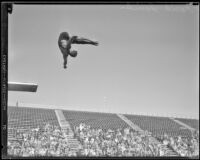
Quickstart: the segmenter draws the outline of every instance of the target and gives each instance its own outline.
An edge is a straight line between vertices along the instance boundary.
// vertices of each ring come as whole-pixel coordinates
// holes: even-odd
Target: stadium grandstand
[[[195,119],[150,116],[140,115],[131,115],[123,114],[76,111],[60,109],[37,108],[35,107],[23,107],[18,104],[18,106],[8,106],[8,149],[7,151],[9,156],[29,157],[32,156],[48,156],[53,157],[61,156],[68,157],[75,156],[85,157],[83,156],[94,157],[121,157],[147,157],[170,156],[199,158],[199,120]]]

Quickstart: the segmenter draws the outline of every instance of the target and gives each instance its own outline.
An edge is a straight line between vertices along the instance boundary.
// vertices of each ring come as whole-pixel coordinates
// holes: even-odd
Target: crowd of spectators
[[[8,140],[8,147],[7,151],[8,155],[24,157],[37,156],[54,156],[52,157],[59,156],[76,156],[76,153],[71,150],[68,141],[67,136],[68,135],[59,128],[61,127],[51,125],[49,124],[44,125],[46,126],[35,128],[30,130],[24,131],[17,130],[16,134],[15,135],[15,140]]]
[[[166,134],[165,134],[161,136],[157,137],[164,145],[166,145],[171,148],[181,156],[184,157],[199,157],[199,131],[196,131],[196,130],[192,132],[192,137],[184,137],[182,136],[172,137]]]
[[[119,129],[115,130],[107,129],[95,129],[82,123],[80,125],[75,127],[74,131],[77,138],[81,143],[83,147],[82,151],[82,155],[87,156],[112,156],[116,157],[123,156],[123,157],[130,156],[165,156],[166,151],[160,144],[150,140],[151,135],[152,136],[150,132],[147,132],[141,133],[130,128]]]
[[[171,137],[166,134],[157,138],[162,143],[158,143],[150,138],[154,136],[149,132],[141,132],[134,130],[131,128],[115,129],[117,130],[107,129],[100,129],[102,128],[95,129],[82,123],[80,125],[73,128],[74,133],[74,137],[81,143],[77,149],[78,150],[72,150],[68,141],[68,137],[66,132],[61,129],[60,127],[47,124],[43,127],[39,127],[25,131],[17,131],[15,135],[15,140],[8,140],[8,154],[10,155],[23,157],[36,156],[62,156],[66,157],[75,156],[112,156],[117,157],[124,156],[122,157],[131,156],[143,156],[141,157],[150,156],[156,157],[161,156],[168,156],[166,148],[161,147],[163,144],[175,151],[179,155],[185,157],[199,157],[199,132],[195,132],[192,138],[184,137]]]

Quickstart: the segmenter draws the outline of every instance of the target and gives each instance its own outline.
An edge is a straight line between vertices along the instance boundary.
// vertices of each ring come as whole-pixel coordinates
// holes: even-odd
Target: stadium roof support
[[[33,83],[28,83],[14,82],[8,82],[8,91],[16,91],[31,92],[36,92],[37,90],[38,85]]]

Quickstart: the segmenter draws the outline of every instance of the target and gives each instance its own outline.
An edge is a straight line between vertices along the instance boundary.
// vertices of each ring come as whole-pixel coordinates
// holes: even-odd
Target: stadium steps
[[[72,151],[76,152],[78,151],[80,146],[80,142],[75,138],[74,137],[74,132],[72,130],[70,125],[68,121],[67,122],[63,114],[62,110],[55,110],[56,115],[61,128],[66,134],[66,137],[68,141],[70,148]]]
[[[190,130],[190,131],[194,131],[195,129],[184,123],[174,118],[170,117],[170,119],[184,127]]]
[[[165,151],[166,151],[164,156],[179,156],[176,152],[169,148],[165,145],[160,142],[155,138],[153,137],[149,137],[149,140],[154,143],[159,144],[160,144],[161,148]],[[131,121],[123,115],[121,114],[117,114],[117,116],[123,120],[133,129],[140,132],[140,133],[144,133],[144,129],[143,131],[139,126],[136,125]]]
[[[130,127],[137,131],[142,132],[144,132],[141,128],[132,122],[123,115],[121,114],[117,114],[117,116],[127,123]]]
[[[158,144],[160,144],[160,147],[163,148],[161,149],[165,151],[165,155],[163,156],[167,156],[171,157],[175,156],[179,156],[180,155],[165,145],[160,142],[155,138],[153,137],[151,137],[149,138],[151,142]]]

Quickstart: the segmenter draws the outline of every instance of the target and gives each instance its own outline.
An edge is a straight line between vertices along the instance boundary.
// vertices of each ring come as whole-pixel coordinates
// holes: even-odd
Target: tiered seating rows
[[[186,124],[191,127],[192,127],[197,130],[199,130],[199,121],[195,119],[189,119],[179,118],[175,118],[178,120]]]
[[[164,134],[165,133],[171,136],[176,136],[181,135],[186,137],[191,136],[191,132],[187,129],[183,128],[183,127],[172,120],[168,118],[164,117],[154,117],[139,115],[125,115],[126,117],[141,128],[141,129],[150,131],[151,132],[156,136],[159,136]]]
[[[53,125],[59,125],[57,118],[53,109],[34,108],[16,107],[8,107],[8,124],[9,132],[13,132],[12,128],[13,129],[24,128],[32,128],[36,127],[45,123],[49,123]],[[124,128],[129,126],[115,114],[107,113],[90,112],[76,111],[70,111],[64,110],[63,113],[66,119],[72,126],[72,127],[77,126],[81,123],[84,123],[91,126],[91,128],[113,129]],[[191,132],[187,129],[185,129],[180,125],[168,118],[164,117],[155,117],[135,115],[124,115],[135,124],[142,128],[141,129],[150,131],[155,135],[162,135],[166,133],[171,136],[176,136],[180,135],[185,136],[190,136]],[[197,128],[198,121],[193,120],[181,119],[177,119],[193,127],[195,126]]]
[[[128,125],[115,114],[105,113],[88,112],[70,111],[63,111],[63,113],[66,119],[73,127],[76,126],[77,126],[81,123],[85,123],[86,125],[90,125],[91,128],[95,128],[110,129],[115,129],[128,127]]]
[[[37,127],[46,123],[49,123],[53,125],[59,125],[57,118],[55,114],[54,110],[49,109],[35,108],[14,107],[8,107],[8,126],[10,129],[15,128],[13,129],[22,128],[32,128]]]

